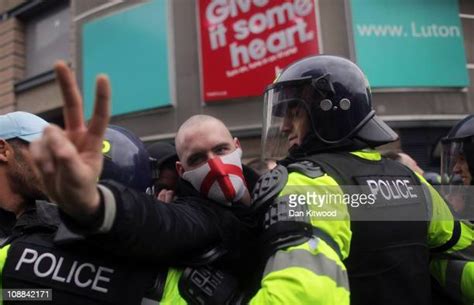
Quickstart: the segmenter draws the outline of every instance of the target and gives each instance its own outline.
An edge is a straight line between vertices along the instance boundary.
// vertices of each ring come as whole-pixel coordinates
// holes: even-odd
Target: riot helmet
[[[357,141],[359,148],[374,147],[399,139],[396,133],[375,115],[372,105],[370,88],[367,79],[361,70],[355,64],[348,60],[340,57],[324,55],[319,55],[305,58],[294,63],[281,72],[273,84],[268,87],[265,92],[264,118],[262,138],[265,157],[280,157],[297,147],[309,151],[319,150],[324,151],[343,146],[347,147]],[[299,126],[292,126],[301,130],[297,131],[285,130],[285,126],[292,122],[298,122]]]
[[[473,181],[474,161],[474,115],[470,115],[459,122],[452,128],[446,137],[442,139],[441,171],[442,181],[441,192],[450,204],[456,215],[463,219],[474,221],[474,204],[472,204],[474,197]]]
[[[463,185],[473,185],[474,183],[472,178],[474,170],[474,115],[469,115],[454,126],[450,131],[446,137],[442,139],[441,175],[443,180],[443,184],[456,184],[456,180],[461,181]]]
[[[100,179],[107,179],[114,180],[138,191],[144,192],[152,185],[150,157],[142,141],[130,131],[119,126],[109,125],[104,136],[102,152],[104,156],[104,164]]]

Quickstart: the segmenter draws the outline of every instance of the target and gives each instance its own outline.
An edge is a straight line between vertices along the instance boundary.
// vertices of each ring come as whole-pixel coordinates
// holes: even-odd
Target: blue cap
[[[19,138],[27,142],[31,142],[40,138],[42,134],[44,128],[50,124],[38,116],[33,114],[25,112],[17,111],[19,112],[12,112],[5,115],[0,115],[0,138],[6,140],[15,138]]]

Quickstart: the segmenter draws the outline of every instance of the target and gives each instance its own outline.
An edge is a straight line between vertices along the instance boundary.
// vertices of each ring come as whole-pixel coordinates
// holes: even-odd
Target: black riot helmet
[[[119,126],[109,125],[104,136],[102,152],[104,156],[104,164],[100,179],[108,179],[117,181],[129,187],[139,191],[144,192],[152,185],[150,157],[142,141],[130,131]]]
[[[463,180],[463,185],[473,185],[474,183],[470,178],[468,172],[474,178],[474,115],[469,115],[454,126],[450,131],[446,137],[442,139],[441,175],[443,180],[443,184],[454,184],[456,180]],[[470,179],[472,181],[466,181]]]
[[[397,140],[398,137],[395,132],[376,116],[372,107],[370,87],[364,73],[352,62],[346,59],[334,56],[321,55],[304,58],[292,64],[281,73],[272,85],[266,88],[263,139],[263,148],[270,153],[265,157],[280,156],[284,149],[281,149],[282,144],[275,144],[281,148],[271,147],[277,142],[271,137],[277,137],[282,133],[285,120],[303,111],[309,121],[309,129],[304,143],[300,143],[298,146],[317,147],[321,150],[328,150],[357,140],[364,147],[374,147]],[[294,148],[286,146],[286,151]],[[281,143],[282,139],[276,141]],[[288,142],[289,138],[283,141]],[[295,112],[297,108],[301,109]]]

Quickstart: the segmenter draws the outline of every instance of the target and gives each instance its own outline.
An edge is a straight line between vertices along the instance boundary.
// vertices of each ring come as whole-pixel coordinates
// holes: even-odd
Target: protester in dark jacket
[[[57,203],[70,230],[87,236],[88,240],[94,241],[104,248],[122,255],[139,257],[162,262],[174,261],[185,256],[190,257],[226,240],[230,236],[235,236],[241,224],[240,219],[233,214],[231,208],[196,197],[181,197],[173,204],[164,204],[144,194],[138,193],[115,183],[98,184],[97,180],[102,166],[102,139],[109,117],[109,103],[110,93],[109,82],[105,76],[99,76],[97,82],[96,104],[94,113],[87,127],[83,121],[82,112],[82,101],[71,71],[64,63],[58,63],[55,68],[64,99],[64,116],[66,133],[56,126],[46,128],[42,139],[32,145],[31,152],[39,168],[49,196]],[[245,195],[246,200],[251,200],[247,189]]]

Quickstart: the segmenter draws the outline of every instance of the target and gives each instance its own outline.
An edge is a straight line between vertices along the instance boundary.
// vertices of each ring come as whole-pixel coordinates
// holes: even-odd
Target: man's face
[[[464,185],[470,185],[472,180],[472,177],[469,168],[468,164],[463,154],[459,154],[456,158],[455,164],[453,169],[453,173],[460,176],[462,179]]]
[[[284,118],[283,123],[281,127],[281,132],[287,136],[288,142],[288,147],[290,148],[295,145],[302,145],[305,135],[310,131],[311,127],[310,121],[306,111],[302,105],[296,105],[289,108]]]
[[[159,173],[159,177],[155,182],[155,186],[156,190],[166,189],[169,190],[176,190],[176,186],[178,181],[178,174],[175,168],[175,162],[169,164],[167,163],[163,165],[160,169]]]
[[[207,121],[191,129],[188,129],[183,136],[183,142],[181,160],[182,161],[177,163],[177,170],[181,176],[185,171],[189,171],[197,168],[204,164],[209,160],[219,156],[223,156],[233,152],[240,146],[237,139],[233,139],[226,127],[218,122],[211,121]]]
[[[39,174],[31,158],[28,148],[28,144],[16,144],[16,143],[11,146],[14,154],[9,163],[9,169],[7,173],[9,180],[10,187],[14,193],[21,195],[26,200],[46,200],[47,198],[44,192],[44,187],[40,178],[39,179]]]

